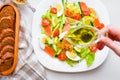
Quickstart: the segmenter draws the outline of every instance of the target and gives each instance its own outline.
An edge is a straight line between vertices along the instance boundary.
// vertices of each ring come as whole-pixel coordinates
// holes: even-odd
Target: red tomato
[[[75,20],[80,20],[81,18],[81,16],[78,12],[74,17]]]
[[[102,22],[101,24],[98,18],[97,17],[94,21],[94,26],[98,28],[98,29],[102,29],[104,26],[104,24]]]
[[[101,30],[103,27],[104,29],[104,24],[102,23],[101,22],[97,28]]]
[[[59,56],[58,54],[58,59],[63,61],[66,60],[67,57],[66,56],[65,52],[60,52]]]
[[[48,18],[43,18],[42,21],[42,25],[45,27],[50,25],[50,22]]]
[[[55,52],[51,47],[47,46],[46,45],[44,51],[50,55],[52,57],[54,57],[55,53]]]
[[[59,35],[59,29],[56,29],[53,35],[55,37]]]
[[[95,53],[97,50],[97,46],[98,45],[94,44],[89,47],[90,51]]]
[[[97,27],[100,25],[100,22],[98,18],[97,18],[95,19],[94,20],[94,26]]]
[[[51,13],[56,14],[57,13],[57,9],[53,7],[52,7],[50,11]]]

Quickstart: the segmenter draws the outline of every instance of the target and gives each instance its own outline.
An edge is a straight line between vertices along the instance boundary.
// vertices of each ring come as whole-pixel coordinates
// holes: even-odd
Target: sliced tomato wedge
[[[89,47],[90,51],[95,53],[97,50],[97,46],[98,45],[94,44]]]
[[[94,20],[94,26],[97,27],[99,26],[100,22],[98,18],[97,18],[95,19]]]
[[[54,37],[58,36],[60,31],[59,31],[58,27],[53,34]]]
[[[53,7],[52,7],[50,11],[52,14],[57,14],[57,8]]]
[[[100,29],[104,28],[104,24],[102,23],[100,23],[98,27],[98,29],[102,30]]]
[[[104,26],[104,24],[102,22],[101,24],[98,18],[97,17],[94,21],[94,26],[98,28],[98,29],[102,29]]]
[[[42,21],[42,25],[45,27],[50,25],[50,22],[48,18],[43,18]]]
[[[65,52],[60,52],[58,56],[58,59],[62,61],[66,60],[67,57],[66,56]]]

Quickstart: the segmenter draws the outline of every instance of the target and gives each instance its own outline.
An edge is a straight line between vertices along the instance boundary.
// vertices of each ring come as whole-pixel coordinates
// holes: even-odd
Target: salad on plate
[[[79,63],[83,60],[85,60],[88,67],[92,65],[95,59],[95,54],[97,50],[97,48],[96,43],[82,47],[74,45],[75,44],[86,44],[92,41],[92,39],[94,39],[98,37],[96,34],[95,30],[91,30],[94,29],[102,29],[104,26],[104,24],[99,21],[99,16],[98,18],[97,14],[94,9],[89,7],[85,2],[79,2],[77,3],[73,2],[69,2],[66,0],[61,0],[63,4],[59,4],[59,3],[54,6],[50,6],[47,10],[46,13],[41,16],[42,18],[41,23],[40,21],[41,34],[39,38],[40,44],[41,49],[43,49],[46,53],[47,54],[51,56],[51,58],[57,58],[61,61],[63,61],[67,63],[68,65],[73,66],[75,66],[73,65]]]

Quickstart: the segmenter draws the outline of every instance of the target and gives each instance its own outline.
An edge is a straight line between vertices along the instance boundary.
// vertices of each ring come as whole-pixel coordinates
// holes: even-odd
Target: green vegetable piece
[[[72,68],[74,64],[78,62],[79,61],[73,61],[67,58],[66,60],[67,64],[71,66]]]
[[[57,51],[57,47],[54,43],[52,46],[55,51]]]
[[[82,14],[80,3],[79,1],[78,3],[80,11],[80,14]]]
[[[57,50],[56,55],[58,55],[62,50],[63,49],[58,49],[58,52]]]
[[[87,55],[85,59],[88,67],[92,65],[94,61],[95,57],[95,54],[91,52],[90,51],[89,55]]]
[[[66,7],[68,0],[66,0],[66,3],[65,0],[62,0],[62,4],[65,10],[66,8]]]
[[[82,47],[81,52],[80,54],[81,58],[85,58],[89,53],[90,52],[89,48],[83,48]]]

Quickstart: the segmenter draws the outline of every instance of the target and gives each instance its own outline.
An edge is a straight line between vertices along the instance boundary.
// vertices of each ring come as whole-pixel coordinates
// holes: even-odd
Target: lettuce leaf
[[[73,61],[67,58],[66,60],[67,64],[71,66],[72,68],[74,64],[78,62],[79,61]]]
[[[89,56],[88,54],[85,59],[88,67],[92,65],[94,61],[95,57],[95,54],[91,52],[89,52]]]

